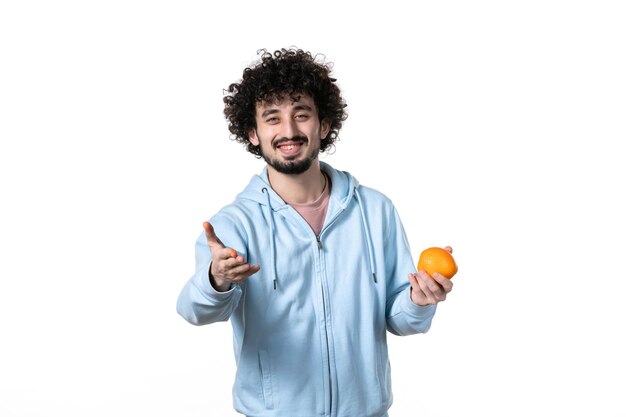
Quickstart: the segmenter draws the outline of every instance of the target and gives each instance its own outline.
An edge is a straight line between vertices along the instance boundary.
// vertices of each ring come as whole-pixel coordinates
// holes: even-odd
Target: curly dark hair
[[[338,133],[347,117],[345,102],[336,83],[336,79],[330,76],[333,63],[318,62],[318,55],[314,56],[309,52],[297,48],[276,50],[273,54],[264,49],[257,52],[260,56],[260,60],[244,70],[241,82],[232,84],[224,91],[226,95],[223,100],[225,104],[224,113],[228,121],[232,139],[246,146],[247,150],[258,157],[261,157],[260,147],[250,143],[248,135],[251,130],[256,128],[256,106],[258,102],[276,102],[288,96],[295,100],[298,94],[306,94],[311,96],[317,108],[320,121],[325,120],[330,124],[330,132],[320,145],[320,151],[323,152],[333,145],[338,138]]]

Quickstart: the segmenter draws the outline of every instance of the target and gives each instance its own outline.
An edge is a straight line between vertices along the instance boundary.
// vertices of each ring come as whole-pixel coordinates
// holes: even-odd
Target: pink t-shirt
[[[330,180],[326,174],[324,174],[326,178],[326,184],[322,193],[316,201],[309,203],[302,204],[288,203],[291,206],[304,218],[311,227],[317,236],[319,235],[323,227],[329,201],[331,184],[330,185]]]

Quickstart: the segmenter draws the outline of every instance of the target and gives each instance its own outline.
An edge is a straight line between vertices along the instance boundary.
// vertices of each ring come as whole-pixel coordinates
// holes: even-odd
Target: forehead
[[[284,95],[274,100],[268,101],[258,101],[256,104],[256,108],[257,114],[260,114],[267,110],[271,109],[287,111],[303,109],[307,107],[314,111],[317,110],[313,99],[310,95],[306,94],[295,93],[291,95]]]

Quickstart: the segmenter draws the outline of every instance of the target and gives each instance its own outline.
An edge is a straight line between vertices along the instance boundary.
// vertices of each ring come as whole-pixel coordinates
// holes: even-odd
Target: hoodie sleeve
[[[177,300],[177,312],[190,323],[196,325],[201,325],[228,320],[233,312],[237,307],[242,294],[242,286],[236,285],[226,292],[217,292],[209,282],[209,270],[212,259],[204,233],[202,233],[195,243],[196,272],[184,286]],[[242,254],[243,240],[232,222],[224,221],[216,217],[210,220],[217,234],[227,247],[232,247]]]
[[[419,306],[413,303],[410,297],[410,287],[407,274],[416,272],[416,268],[411,255],[407,238],[397,211],[393,208],[388,223],[388,232],[385,242],[385,264],[387,280],[387,290],[386,313],[387,329],[392,333],[400,336],[427,332],[430,327],[432,319],[436,310],[436,305],[426,306]]]

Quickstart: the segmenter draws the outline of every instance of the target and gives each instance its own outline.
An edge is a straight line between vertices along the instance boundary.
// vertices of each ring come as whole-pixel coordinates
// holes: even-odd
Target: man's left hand
[[[441,301],[445,300],[447,295],[452,289],[453,285],[451,280],[438,273],[434,273],[432,277],[426,271],[418,271],[418,274],[409,274],[409,279],[411,287],[411,299],[414,304],[423,306],[436,304]]]

